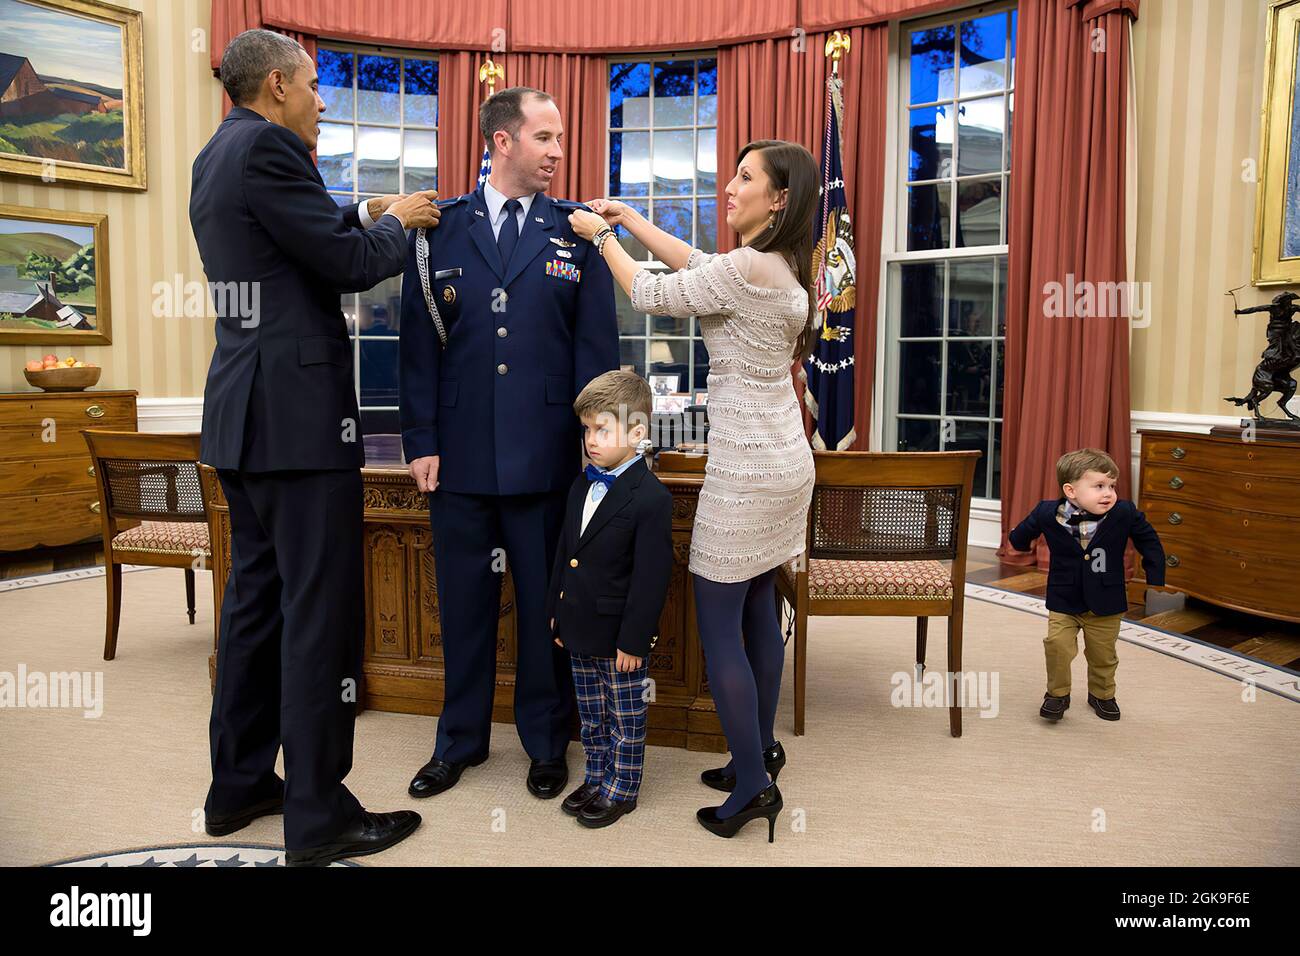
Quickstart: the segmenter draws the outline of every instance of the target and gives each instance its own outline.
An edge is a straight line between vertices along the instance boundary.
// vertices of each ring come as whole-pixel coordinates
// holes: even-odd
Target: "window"
[[[635,59],[610,62],[609,165],[608,195],[632,205],[659,227],[707,253],[716,250],[717,211],[716,184],[717,60],[710,55],[674,55],[672,59]],[[629,298],[616,287],[621,362],[641,375],[678,374],[678,391],[692,393],[706,388],[708,361],[694,318],[677,319],[634,312]],[[642,244],[620,229],[620,240],[630,254],[651,268],[663,269]]]
[[[893,251],[886,250],[887,328],[884,445],[899,450],[982,450],[975,476],[974,497],[996,499],[1000,496],[1002,393],[1007,261],[1006,221],[1014,92],[1016,9],[1008,4],[988,4],[961,16],[906,22],[900,28],[899,178],[897,183]]]
[[[337,203],[345,205],[374,196],[437,188],[438,60],[356,47],[321,46],[316,54],[320,94],[327,107],[321,119],[317,152],[320,175]],[[342,307],[352,342],[363,433],[398,433],[398,347],[401,277],[396,275],[366,292],[342,295]]]

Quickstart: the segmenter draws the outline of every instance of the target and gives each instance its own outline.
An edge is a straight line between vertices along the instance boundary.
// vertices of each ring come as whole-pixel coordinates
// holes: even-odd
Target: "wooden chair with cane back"
[[[121,607],[121,564],[184,568],[189,623],[195,623],[195,567],[210,569],[211,551],[208,534],[207,502],[198,472],[199,434],[144,433],[90,429],[84,432],[99,490],[107,597],[104,660],[115,658]]]
[[[778,610],[783,599],[793,607],[795,651],[794,700],[795,735],[805,732],[805,696],[809,617],[823,615],[915,616],[918,676],[925,663],[928,617],[948,617],[948,672],[955,675],[961,671],[963,606],[970,504],[978,451],[879,453],[875,452],[814,452],[816,475],[805,554],[785,564],[777,576]],[[949,709],[951,735],[961,737],[961,710],[954,698]]]

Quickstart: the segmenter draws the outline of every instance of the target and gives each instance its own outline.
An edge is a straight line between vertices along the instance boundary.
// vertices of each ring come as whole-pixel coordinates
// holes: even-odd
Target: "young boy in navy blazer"
[[[1117,465],[1105,452],[1089,448],[1066,453],[1055,466],[1064,497],[1042,501],[1008,536],[1013,548],[1027,552],[1038,535],[1044,535],[1051,555],[1047,587],[1048,633],[1044,641],[1048,686],[1039,715],[1051,721],[1059,721],[1070,704],[1071,665],[1078,652],[1077,632],[1083,630],[1089,684],[1088,702],[1100,718],[1119,721],[1121,714],[1116,700],[1117,638],[1122,615],[1127,608],[1123,561],[1127,543],[1131,538],[1141,555],[1147,583],[1158,588],[1165,583],[1165,555],[1157,533],[1131,500],[1116,500]]]
[[[645,380],[631,371],[609,371],[593,379],[576,398],[573,407],[582,424],[587,455],[593,463],[573,482],[551,576],[547,607],[555,642],[569,651],[586,760],[585,782],[565,798],[561,808],[589,828],[605,827],[635,809],[641,781],[649,694],[646,659],[655,643],[672,567],[671,515],[672,495],[649,470],[637,448],[647,437],[652,395]]]

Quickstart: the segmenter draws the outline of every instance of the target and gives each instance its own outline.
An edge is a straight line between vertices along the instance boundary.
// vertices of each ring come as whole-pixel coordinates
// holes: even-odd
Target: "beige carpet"
[[[649,747],[640,808],[611,829],[590,832],[523,789],[526,761],[511,725],[495,725],[491,761],[468,772],[454,791],[423,802],[407,798],[406,781],[431,753],[435,719],[368,712],[358,721],[355,766],[348,783],[370,809],[417,808],[425,822],[414,837],[366,865],[519,864],[942,864],[1197,865],[1300,864],[1300,706],[1268,693],[1243,703],[1240,684],[1189,664],[1122,643],[1119,676],[1120,723],[1101,722],[1086,705],[1083,655],[1075,662],[1076,704],[1058,726],[1036,717],[1043,684],[1042,618],[976,601],[967,601],[966,669],[998,672],[1000,714],[986,719],[967,709],[963,739],[949,737],[945,710],[890,706],[890,676],[911,666],[912,622],[901,619],[820,619],[813,624],[807,737],[793,737],[789,665],[777,730],[790,758],[780,781],[786,806],[772,847],[758,822],[728,842],[702,831],[693,820],[695,808],[719,801],[696,778],[717,756]],[[69,709],[0,709],[0,864],[30,864],[138,847],[205,841],[198,815],[207,787],[208,654],[213,632],[209,583],[200,575],[198,623],[186,624],[181,571],[153,570],[126,574],[118,658],[102,662],[103,579],[78,580],[0,594],[0,672],[103,671],[105,704],[98,720]],[[267,817],[229,840],[271,845],[281,842],[280,819]],[[932,626],[930,664],[943,665],[943,642]],[[570,749],[571,772],[580,775],[581,750]]]

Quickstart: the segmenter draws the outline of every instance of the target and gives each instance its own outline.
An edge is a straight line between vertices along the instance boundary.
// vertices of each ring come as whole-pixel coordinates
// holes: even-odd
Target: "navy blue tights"
[[[698,630],[705,657],[710,689],[732,756],[730,767],[736,773],[736,787],[717,813],[724,818],[736,813],[769,784],[763,760],[763,750],[774,745],[774,726],[785,652],[775,605],[775,568],[743,582],[719,583],[692,574]]]

